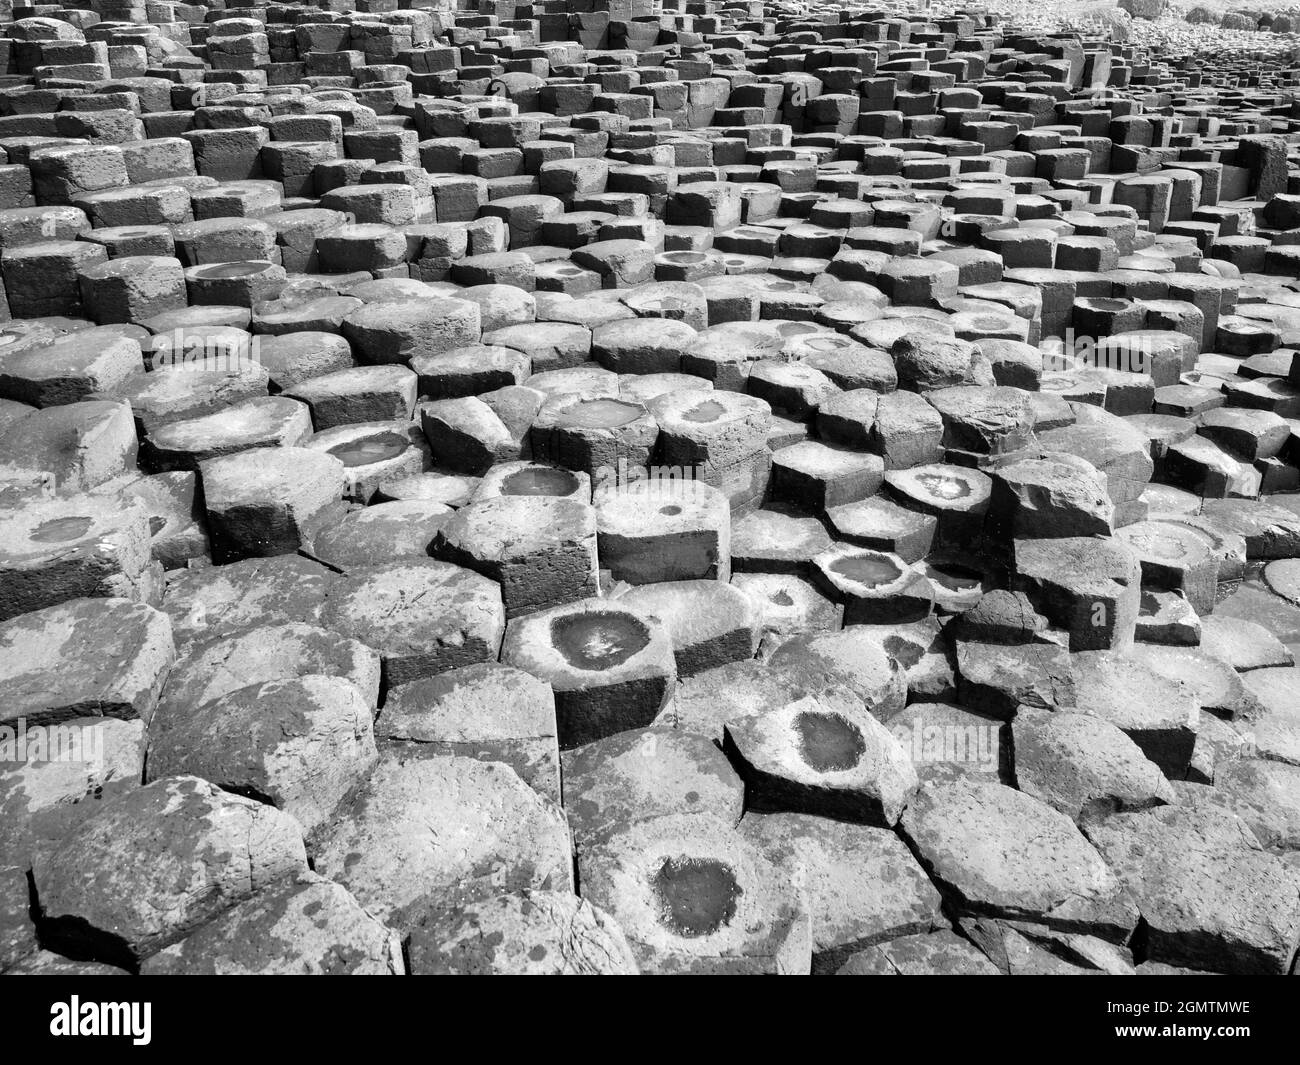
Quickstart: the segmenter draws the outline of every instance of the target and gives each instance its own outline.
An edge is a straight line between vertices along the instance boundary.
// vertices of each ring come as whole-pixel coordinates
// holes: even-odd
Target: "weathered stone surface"
[[[961,912],[1028,920],[1063,930],[1098,936],[1113,942],[1124,942],[1137,922],[1138,911],[1128,893],[1100,856],[1067,817],[1030,796],[999,784],[965,781],[948,784],[928,784],[917,793],[900,826],[929,873]]]
[[[716,745],[698,734],[661,727],[623,732],[567,752],[563,756],[564,805],[578,849],[595,842],[608,833],[635,820],[671,814],[707,814],[732,825],[739,823],[744,804],[744,784]]]
[[[724,747],[745,781],[747,809],[804,812],[870,824],[893,826],[917,788],[917,777],[911,759],[885,727],[865,709],[849,689],[836,686],[762,714],[726,723]]]
[[[432,910],[411,934],[409,952],[413,975],[632,975],[639,972],[634,954],[621,929],[607,913],[574,895],[560,892],[528,891]]]
[[[161,589],[161,568],[152,565],[147,508],[134,499],[106,499],[101,496],[85,495],[44,499],[0,512],[0,621],[74,599],[86,597],[123,598],[155,604]]]
[[[931,933],[906,936],[875,946],[869,947],[851,956],[838,971],[836,975],[999,975],[1000,971],[968,941],[947,929]]]
[[[335,585],[322,612],[322,624],[373,649],[383,658],[387,684],[395,686],[462,666],[496,659],[506,623],[499,587],[487,578],[446,562],[415,559],[355,569]]]
[[[560,764],[557,744],[554,696],[547,683],[523,671],[492,661],[454,669],[390,689],[374,731],[380,745],[408,757],[459,756],[505,763],[529,785],[553,801],[560,802]]]
[[[804,893],[775,865],[730,826],[707,815],[682,814],[634,822],[579,854],[579,876],[584,898],[611,915],[624,930],[643,973],[808,973],[811,959],[811,928]]]
[[[262,625],[295,622],[318,625],[322,606],[337,577],[326,567],[294,554],[265,559],[251,559],[220,566],[170,574],[161,607],[171,620],[177,647],[183,652],[194,642]]]
[[[180,708],[168,718],[168,727],[149,748],[148,777],[155,780],[171,776],[198,776],[236,794],[253,796],[294,816],[307,836],[331,815],[344,796],[363,780],[378,758],[372,727],[372,708],[356,685],[344,678],[312,674],[293,679],[269,681],[241,688],[196,707]]]
[[[142,785],[145,760],[145,725],[140,719],[123,720],[109,717],[85,717],[47,725],[7,725],[0,733],[0,849],[10,862],[28,869],[35,851],[61,839],[83,821],[95,815],[106,803]]]
[[[678,677],[685,678],[732,661],[744,661],[753,657],[758,647],[760,617],[754,601],[738,589],[718,581],[693,580],[644,584],[621,592],[613,601],[633,608],[656,620],[665,627],[672,641]]]
[[[1071,651],[1127,648],[1132,643],[1140,602],[1140,562],[1132,552],[1112,538],[1064,537],[1057,539],[1018,540],[1015,546],[1015,589],[1024,591],[1038,611],[1069,632]]]
[[[1148,760],[1137,745],[1115,726],[1094,715],[1075,713],[1033,713],[1021,711],[1012,725],[1017,787],[1081,824],[1103,819],[1111,813],[1134,810],[1175,802],[1174,792],[1156,764]]]
[[[626,730],[650,725],[671,697],[676,671],[671,638],[658,620],[632,607],[601,599],[589,599],[568,606],[530,614],[509,623],[500,659],[549,683],[555,693],[558,737],[561,748],[575,747]]]
[[[397,935],[364,910],[343,887],[315,874],[306,872],[277,882],[198,929],[183,940],[154,954],[140,967],[144,975],[403,975],[405,968]]]
[[[0,680],[5,692],[0,722],[13,728],[21,718],[27,725],[49,724],[80,717],[103,716],[140,719],[147,723],[152,717],[175,656],[170,623],[163,613],[143,604],[115,598],[77,599],[15,618],[0,625]]]
[[[876,632],[872,626],[856,626],[839,632],[796,637],[783,643],[769,659],[770,665],[786,674],[809,690],[831,685],[841,685],[853,692],[873,715],[883,722],[906,703],[906,673],[896,658],[891,657],[886,647],[888,636]]]
[[[1071,664],[1075,675],[1076,707],[1079,712],[1094,715],[1118,727],[1168,776],[1178,780],[1184,775],[1191,757],[1201,713],[1193,688],[1153,670],[1137,660],[1114,652],[1090,651],[1071,655]]]
[[[157,739],[175,721],[185,721],[197,708],[254,683],[318,674],[341,678],[353,684],[370,707],[378,702],[381,664],[377,653],[365,645],[326,630],[299,622],[254,629],[197,643],[179,661],[169,677],[150,727],[151,739]]]
[[[500,585],[507,617],[515,617],[588,597],[597,591],[597,515],[589,504],[574,499],[539,496],[502,496],[476,501],[461,509],[441,527],[431,551],[437,557],[482,574]]]
[[[871,944],[944,927],[945,921],[940,911],[940,895],[901,840],[890,831],[802,814],[779,813],[746,815],[740,833],[777,864],[791,869],[804,885],[812,918],[813,972],[835,972],[849,955]]]
[[[1091,837],[1113,872],[1132,894],[1148,927],[1148,954],[1153,961],[1216,972],[1239,973],[1286,973],[1300,941],[1300,892],[1296,888],[1294,868],[1259,849],[1259,843],[1237,817],[1214,809],[1171,806],[1156,810],[1117,815],[1089,832]]]
[[[300,826],[287,814],[245,798],[227,794],[194,776],[162,779],[121,797],[69,834],[56,849],[35,859],[33,875],[48,944],[63,946],[70,954],[132,967],[283,876],[307,871]]]
[[[560,808],[531,789],[507,766],[460,757],[404,758],[385,753],[368,779],[318,834],[314,848],[315,870],[347,888],[368,911],[402,934],[409,933],[425,907],[481,898],[512,891],[573,889],[569,831]]]

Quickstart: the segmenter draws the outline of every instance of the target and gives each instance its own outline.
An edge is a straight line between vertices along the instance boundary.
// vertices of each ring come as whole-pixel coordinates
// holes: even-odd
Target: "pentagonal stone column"
[[[903,469],[886,471],[885,482],[898,501],[904,505],[935,516],[938,520],[936,535],[938,543],[959,548],[972,545],[980,535],[992,490],[992,479],[979,471],[946,464],[929,464]]]
[[[473,301],[447,298],[416,300],[387,300],[368,304],[348,314],[343,323],[343,333],[353,345],[359,361],[372,364],[409,362],[412,358],[436,355],[479,342],[482,331],[480,308]]]
[[[863,499],[874,494],[882,483],[884,471],[881,456],[823,444],[817,441],[804,441],[775,451],[773,455],[772,492],[774,496],[814,512]]]
[[[1195,530],[1186,526],[1154,520],[1135,523],[1117,531],[1114,538],[1130,548],[1140,561],[1143,585],[1158,589],[1182,592],[1188,603],[1197,614],[1210,614],[1214,609],[1220,561],[1212,552],[1204,537]]]
[[[149,434],[142,449],[142,464],[155,472],[196,469],[203,461],[252,449],[300,446],[311,433],[310,412],[306,405],[284,397],[257,397],[227,407],[213,414],[180,420],[160,427]]]
[[[422,429],[430,445],[436,466],[453,471],[478,476],[485,473],[497,462],[516,461],[529,454],[528,430],[545,397],[542,392],[521,386],[509,386],[483,396],[437,401],[420,405],[419,412]]]
[[[178,660],[169,674],[150,725],[150,742],[158,741],[173,722],[186,721],[195,708],[256,683],[317,674],[344,679],[357,689],[370,708],[378,703],[380,684],[380,656],[373,648],[328,630],[299,622],[289,622],[244,629],[195,642]]]
[[[706,813],[734,826],[740,819],[743,808],[743,785],[718,747],[705,736],[664,727],[624,732],[564,754],[564,775],[570,820],[579,850],[631,822],[661,815]]]
[[[337,575],[324,566],[295,554],[256,559],[171,574],[161,608],[170,616],[177,647],[184,653],[192,643],[248,629],[294,621],[318,624],[323,603]]]
[[[259,802],[222,792],[214,785],[194,777],[173,777],[139,789],[106,806],[99,815],[84,822],[34,864],[33,875],[41,890],[51,943],[72,954],[85,950],[133,966],[218,915],[223,909],[286,876],[307,870],[300,826],[292,817]],[[194,849],[212,855],[210,862],[181,862],[177,855]],[[119,865],[109,857],[116,853],[130,858]]]
[[[92,265],[84,269],[79,276],[82,303],[90,317],[99,324],[118,323],[139,323],[160,313],[183,308],[187,305],[186,282],[180,265],[174,258],[157,256],[127,256]]]
[[[437,532],[453,512],[450,506],[424,499],[404,499],[376,503],[345,515],[339,522],[322,529],[313,542],[312,553],[323,562],[344,571],[360,566],[383,563],[407,557],[426,558]]]
[[[416,374],[402,366],[384,365],[343,370],[309,379],[285,391],[286,395],[306,403],[311,409],[314,426],[317,432],[352,423],[400,420],[409,422],[415,405],[418,382]]]
[[[35,406],[48,407],[112,395],[134,374],[141,372],[144,363],[139,343],[132,338],[94,330],[57,337],[42,345],[26,345],[6,357],[0,367],[0,395]]]

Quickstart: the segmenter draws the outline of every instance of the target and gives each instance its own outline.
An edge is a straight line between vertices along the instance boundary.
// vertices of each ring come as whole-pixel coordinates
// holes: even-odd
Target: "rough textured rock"
[[[0,625],[0,679],[6,692],[0,720],[13,726],[20,718],[30,725],[53,723],[84,716],[107,716],[151,720],[175,656],[169,619],[152,607],[122,599],[80,599],[18,617]]]
[[[579,877],[584,897],[614,918],[626,933],[642,973],[808,973],[811,959],[810,919],[803,894],[780,867],[773,864],[731,827],[707,815],[673,815],[633,823],[610,835],[601,844],[579,853]]]
[[[964,782],[928,785],[920,790],[903,816],[902,830],[929,873],[960,912],[1021,919],[1118,942],[1125,941],[1137,922],[1138,912],[1128,892],[1093,847],[1068,818],[1029,795],[995,783]]]
[[[163,779],[121,797],[69,834],[55,850],[35,858],[33,876],[47,942],[72,956],[132,967],[280,878],[307,870],[300,827],[291,817],[268,806],[223,792],[194,776]]]
[[[372,710],[357,686],[344,678],[309,674],[295,679],[270,681],[242,688],[168,719],[168,728],[149,748],[148,777],[155,780],[171,776],[198,776],[236,794],[259,798],[292,815],[308,835],[330,816],[344,796],[363,780],[378,758],[372,728]]]
[[[1212,809],[1171,806],[1157,810],[1117,815],[1089,833],[1110,868],[1135,898],[1148,930],[1148,954],[1153,961],[1216,972],[1239,973],[1286,973],[1300,940],[1300,891],[1296,887],[1294,867],[1260,850],[1258,842],[1238,817]]]
[[[1171,788],[1160,770],[1130,738],[1113,725],[1096,716],[1077,713],[1033,713],[1021,711],[1012,726],[1018,788],[1081,823],[1103,819],[1112,812],[1134,810],[1177,801]]]
[[[189,936],[151,956],[140,968],[144,975],[401,975],[406,972],[397,935],[365,911],[344,888],[310,872],[278,881],[197,930]]]
[[[781,813],[773,814],[746,814],[740,833],[776,863],[789,868],[803,882],[812,916],[813,972],[834,972],[849,955],[870,944],[944,927],[939,894],[900,839],[886,830],[801,814]]]
[[[442,905],[511,891],[572,889],[572,871],[569,832],[561,809],[532,790],[507,766],[460,757],[402,758],[389,755],[382,757],[369,777],[318,833],[313,852],[316,871],[346,887],[366,909],[403,934],[408,933],[424,907],[435,901]]]
[[[739,776],[714,744],[696,734],[661,727],[624,732],[570,751],[563,756],[565,810],[579,848],[634,820],[670,814],[709,814],[730,825],[739,823],[744,803],[744,787]]]
[[[533,891],[506,895],[431,911],[412,933],[408,950],[414,975],[635,975],[639,971],[631,948],[619,926],[608,914],[572,893]]]

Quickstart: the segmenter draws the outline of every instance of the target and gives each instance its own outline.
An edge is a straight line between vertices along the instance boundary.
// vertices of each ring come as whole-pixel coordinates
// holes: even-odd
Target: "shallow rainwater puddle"
[[[397,457],[407,449],[409,443],[405,437],[395,433],[385,433],[370,437],[337,445],[329,450],[330,454],[340,459],[347,468],[367,465]]]
[[[604,612],[566,615],[552,621],[552,642],[569,664],[581,669],[597,671],[611,669],[626,662],[650,643],[650,636],[646,627],[636,616],[612,612]]]
[[[693,938],[711,934],[726,926],[734,918],[737,898],[743,893],[731,868],[720,860],[697,858],[666,858],[653,878],[652,886],[660,906],[662,923],[680,935]]]

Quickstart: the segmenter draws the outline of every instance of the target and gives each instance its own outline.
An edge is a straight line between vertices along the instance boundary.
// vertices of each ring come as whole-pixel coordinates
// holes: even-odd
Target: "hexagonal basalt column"
[[[506,494],[478,499],[462,508],[442,526],[430,551],[436,556],[483,574],[500,584],[507,617],[512,618],[593,596],[598,591],[596,515],[590,504],[577,499],[551,496]]]
[[[549,682],[555,692],[559,741],[562,749],[578,746],[621,731],[649,726],[668,701],[676,676],[672,642],[664,626],[641,611],[601,599],[589,599],[518,618],[510,623],[502,650],[502,660]]]
[[[615,398],[588,398],[580,394],[554,395],[539,410],[529,433],[535,457],[599,477],[602,471],[637,470],[648,466],[659,431],[658,424],[643,405]]]

